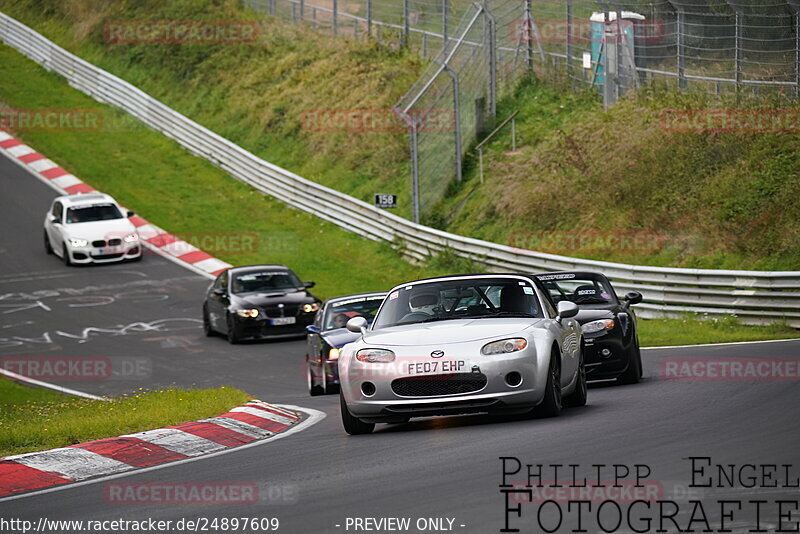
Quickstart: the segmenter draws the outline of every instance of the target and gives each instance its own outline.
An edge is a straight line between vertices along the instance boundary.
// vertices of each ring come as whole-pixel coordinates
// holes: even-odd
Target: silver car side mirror
[[[346,324],[346,329],[351,332],[356,333],[365,333],[367,326],[367,320],[362,316],[357,316],[359,317],[354,317],[348,320]]]
[[[556,319],[560,322],[563,319],[569,318],[573,317],[577,315],[579,311],[579,307],[575,303],[568,301],[560,301],[557,306],[558,315]]]

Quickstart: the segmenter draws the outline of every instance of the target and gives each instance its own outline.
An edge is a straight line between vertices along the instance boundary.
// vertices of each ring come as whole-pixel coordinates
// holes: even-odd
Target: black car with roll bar
[[[307,327],[307,350],[306,359],[308,388],[311,396],[326,394],[339,393],[338,357],[343,346],[358,339],[360,334],[349,331],[346,327],[347,321],[355,317],[364,317],[370,325],[386,295],[386,292],[371,292],[337,297],[326,300],[317,313],[313,324]]]
[[[642,375],[642,366],[636,318],[632,306],[642,301],[642,295],[634,291],[629,292],[620,300],[606,275],[594,272],[567,271],[536,274],[556,304],[561,301],[569,301],[578,305],[579,311],[576,318],[581,325],[585,346],[585,362],[588,380],[603,380],[616,379],[617,383],[626,384],[638,382]]]

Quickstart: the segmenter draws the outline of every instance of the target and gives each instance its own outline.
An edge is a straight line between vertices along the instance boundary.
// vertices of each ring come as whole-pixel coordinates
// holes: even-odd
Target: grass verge
[[[92,440],[152,429],[219,415],[249,400],[249,396],[243,391],[228,387],[190,390],[172,389],[148,391],[141,390],[137,393],[120,397],[112,402],[74,398],[42,389],[28,387],[5,379],[0,379],[0,456],[4,456],[67,446]]]
[[[747,326],[740,324],[736,318],[731,316],[720,318],[703,319],[693,316],[687,316],[682,318],[670,319],[639,319],[639,338],[641,346],[645,347],[716,343],[800,338],[800,331],[780,323],[762,326]]]
[[[258,246],[251,251],[205,248],[211,253],[235,265],[259,263],[282,263],[292,266],[303,279],[313,279],[319,283],[315,292],[322,298],[369,290],[385,290],[401,282],[425,277],[469,271],[477,268],[451,254],[433,258],[426,266],[412,266],[388,245],[366,240],[307,214],[290,208],[234,179],[204,160],[194,157],[160,134],[144,128],[115,109],[100,104],[67,85],[62,78],[46,71],[8,47],[0,45],[0,100],[17,108],[98,109],[117,128],[100,132],[62,132],[28,131],[20,133],[20,137],[95,187],[116,197],[127,206],[161,227],[179,235],[240,236],[253,233],[258,236]],[[692,320],[692,328],[682,327],[671,321],[651,320],[642,322],[640,335],[643,345],[696,343],[777,337],[796,337],[796,330],[779,326],[767,328],[737,326],[735,339],[729,329],[707,328],[703,321]]]

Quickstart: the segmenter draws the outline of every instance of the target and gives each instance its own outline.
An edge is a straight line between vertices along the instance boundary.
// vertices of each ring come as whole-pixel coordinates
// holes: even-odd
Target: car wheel
[[[234,321],[231,315],[228,313],[226,322],[227,324],[227,339],[230,344],[238,344],[240,341],[240,337],[236,331]]]
[[[617,377],[617,383],[621,385],[633,384],[638,383],[642,375],[642,366],[640,349],[636,343],[630,353],[628,367],[621,375]]]
[[[65,265],[67,266],[71,266],[72,264],[66,245],[64,245],[62,249],[62,255],[63,253],[62,261],[63,259]]]
[[[324,383],[324,394],[335,394],[339,393],[340,386],[328,377],[328,366],[324,363],[322,367],[322,372]]]
[[[560,355],[557,349],[553,349],[551,354],[546,385],[544,398],[536,410],[536,415],[542,417],[554,417],[559,415],[561,411],[562,405],[560,382]]]
[[[310,365],[307,360],[307,376],[308,390],[311,396],[316,396],[323,395],[325,392],[321,386],[315,383],[311,369]]]
[[[579,360],[579,364],[577,381],[574,392],[564,399],[564,405],[574,407],[585,406],[587,402],[588,390],[583,348],[582,346]]]
[[[343,395],[340,392],[340,404],[341,416],[344,429],[348,434],[353,435],[370,434],[374,429],[375,423],[366,423],[355,417],[350,413]]]
[[[44,232],[44,245],[46,254],[50,255],[54,254],[49,238],[49,237],[46,230]]]
[[[204,305],[203,310],[202,318],[203,322],[203,330],[206,337],[213,337],[215,334],[209,318],[207,309]]]

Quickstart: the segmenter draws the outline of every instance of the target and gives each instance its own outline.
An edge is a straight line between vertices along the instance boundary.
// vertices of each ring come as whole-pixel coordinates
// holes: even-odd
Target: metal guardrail
[[[619,290],[637,290],[643,293],[644,302],[638,306],[640,316],[649,317],[693,312],[713,316],[736,314],[744,323],[757,324],[783,320],[800,329],[800,271],[767,272],[755,271],[710,270],[640,266],[574,258],[525,250],[456,235],[416,224],[337,191],[327,188],[265,161],[168,107],[127,82],[77,57],[11,17],[0,12],[0,39],[46,68],[65,77],[71,85],[100,101],[118,107],[178,143],[193,154],[208,160],[238,179],[281,201],[367,238],[399,244],[407,257],[419,260],[447,251],[485,266],[490,271],[532,272],[550,270],[581,270],[604,272]]]

